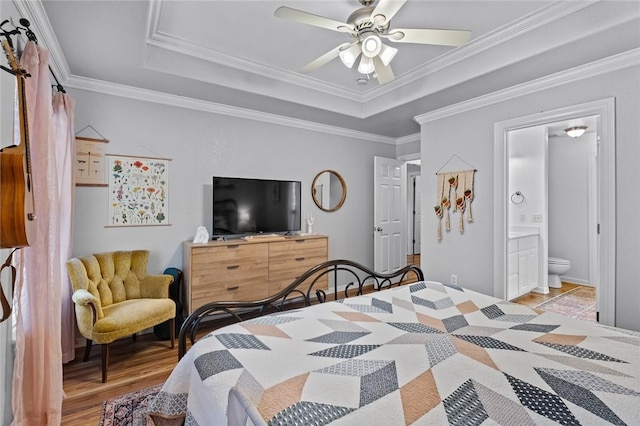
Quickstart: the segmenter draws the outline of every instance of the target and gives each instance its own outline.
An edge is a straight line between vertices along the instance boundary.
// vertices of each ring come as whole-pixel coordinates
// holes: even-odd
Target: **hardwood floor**
[[[532,307],[536,306],[546,301],[556,297],[562,294],[581,286],[579,285],[566,282],[562,282],[562,288],[549,288],[550,291],[549,294],[543,294],[531,292],[531,293],[524,295],[512,300],[512,302]]]
[[[79,348],[76,353],[76,359],[63,367],[63,386],[66,397],[63,401],[62,412],[62,425],[98,425],[103,401],[136,390],[164,382],[177,363],[177,344],[170,350],[170,341],[160,341],[152,334],[138,336],[136,340],[125,339],[114,342],[111,346],[109,365],[109,375],[106,383],[101,383],[101,370],[100,366],[101,354],[100,347],[94,347],[90,359],[86,362],[82,362],[84,348]]]
[[[407,255],[407,264],[412,265],[420,266],[420,254],[409,254],[411,255]]]

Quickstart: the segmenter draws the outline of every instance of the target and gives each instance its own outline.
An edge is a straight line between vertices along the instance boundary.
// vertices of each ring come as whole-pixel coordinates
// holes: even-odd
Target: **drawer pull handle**
[[[294,261],[301,261],[305,260],[305,257],[299,257],[294,259],[296,260]]]
[[[239,286],[234,286],[233,287],[229,287],[228,286],[227,291],[234,291],[239,289]]]
[[[234,270],[239,268],[239,265],[229,265],[231,266],[227,266],[226,269],[230,270]]]
[[[303,243],[307,241],[303,239],[302,239],[300,240],[296,240],[296,243]]]
[[[230,249],[236,249],[240,246],[237,244],[233,245],[227,245],[227,248]]]

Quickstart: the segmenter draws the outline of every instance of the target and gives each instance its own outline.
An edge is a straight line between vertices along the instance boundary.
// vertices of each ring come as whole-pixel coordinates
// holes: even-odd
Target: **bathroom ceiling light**
[[[576,126],[565,129],[565,131],[567,135],[573,138],[577,138],[583,135],[587,129],[587,126]]]

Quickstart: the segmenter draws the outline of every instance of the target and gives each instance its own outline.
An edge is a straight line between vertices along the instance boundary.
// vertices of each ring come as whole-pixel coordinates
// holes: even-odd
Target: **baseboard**
[[[593,285],[586,280],[582,279],[565,276],[560,276],[561,281],[564,282],[572,284],[586,286],[593,287]]]

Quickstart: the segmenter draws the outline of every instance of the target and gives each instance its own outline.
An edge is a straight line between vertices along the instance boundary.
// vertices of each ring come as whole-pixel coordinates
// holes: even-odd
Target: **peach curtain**
[[[72,300],[72,288],[64,264],[71,256],[73,237],[73,219],[75,195],[74,159],[75,151],[74,118],[75,101],[65,93],[56,92],[53,98],[53,113],[52,117],[53,131],[53,137],[52,146],[54,150],[57,182],[57,195],[59,213],[58,224],[59,224],[60,268],[59,281],[61,288],[61,334],[62,362],[67,363],[73,360],[75,356],[75,323],[74,308]]]
[[[63,393],[62,379],[61,310],[63,295],[68,298],[68,282],[62,266],[67,258],[71,240],[70,223],[73,200],[71,182],[71,164],[73,153],[73,139],[70,133],[73,125],[73,104],[71,100],[57,97],[55,105],[56,115],[54,119],[48,64],[48,52],[32,42],[28,42],[21,57],[21,65],[32,76],[26,79],[26,91],[33,184],[35,200],[36,226],[36,241],[31,246],[20,250],[17,262],[18,275],[14,299],[16,316],[16,348],[12,395],[13,425],[60,425]],[[53,139],[62,133],[64,142]],[[65,117],[59,116],[63,108]]]

